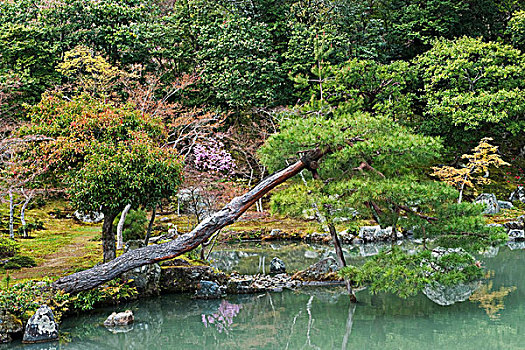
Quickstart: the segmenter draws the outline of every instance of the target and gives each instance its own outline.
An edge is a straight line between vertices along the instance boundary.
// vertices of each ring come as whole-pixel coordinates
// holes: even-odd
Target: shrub
[[[71,299],[72,303],[72,308],[78,310],[92,310],[96,305],[107,304],[112,304],[129,299],[137,295],[138,293],[135,287],[130,286],[127,281],[123,282],[118,279],[110,281],[106,284],[94,289],[86,291],[83,291],[79,293]]]
[[[20,246],[19,243],[7,238],[0,238],[0,258],[12,257],[16,255],[20,250]]]
[[[36,262],[32,257],[28,256],[17,255],[10,259],[8,262],[9,263],[17,264],[22,267],[33,267],[38,266]]]
[[[130,210],[126,217],[123,230],[123,240],[126,241],[144,239],[148,221],[146,212],[143,210]],[[116,217],[114,224],[115,233],[118,222],[120,217]]]
[[[7,270],[17,270],[22,269],[20,268],[23,267],[15,262],[9,261],[2,267]]]

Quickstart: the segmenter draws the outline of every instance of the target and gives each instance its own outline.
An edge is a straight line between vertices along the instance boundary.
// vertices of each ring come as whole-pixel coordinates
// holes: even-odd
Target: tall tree
[[[52,139],[35,145],[30,143],[18,156],[36,161],[36,168],[45,170],[39,177],[43,181],[66,189],[76,207],[83,211],[95,211],[100,210],[104,213],[103,240],[104,261],[115,259],[115,239],[113,229],[113,221],[129,202],[135,207],[142,206],[150,209],[157,205],[161,199],[168,198],[176,193],[182,179],[182,160],[174,149],[162,146],[168,138],[160,119],[138,112],[130,105],[118,107],[100,101],[86,95],[78,96],[69,101],[64,99],[59,95],[46,95],[40,103],[31,109],[31,124],[20,129],[20,135],[42,135]]]

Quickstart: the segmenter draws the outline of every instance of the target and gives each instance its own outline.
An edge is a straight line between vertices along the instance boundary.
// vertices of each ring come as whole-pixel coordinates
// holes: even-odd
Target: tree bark
[[[156,215],[156,205],[153,206],[151,217],[148,226],[144,242],[145,247],[146,246],[148,245],[152,230]]]
[[[14,209],[15,205],[14,202],[14,198],[11,188],[9,191],[9,237],[14,240],[15,236],[14,235]]]
[[[104,219],[102,229],[103,260],[105,264],[115,259],[116,253],[115,236],[113,232],[113,222],[116,217],[119,213],[104,213]]]
[[[125,222],[126,217],[128,213],[131,208],[131,204],[127,204],[122,213],[117,226],[117,242],[116,249],[122,249],[123,247],[123,230]]]
[[[328,225],[335,249],[337,259],[339,267],[342,268],[346,266],[346,262],[343,253],[338,235],[334,225],[330,222]],[[347,289],[351,303],[356,303],[357,301],[355,294],[351,286],[351,281],[345,279],[345,285]]]
[[[28,236],[25,218],[25,211],[32,198],[32,195],[27,195],[25,200],[21,208],[20,215],[21,223],[23,231],[23,236],[24,238],[28,238]]]
[[[199,246],[203,242],[207,241],[215,232],[233,223],[259,199],[274,188],[297,174],[331,151],[327,149],[317,149],[306,152],[300,160],[284,169],[267,177],[251,190],[245,194],[235,198],[228,204],[224,208],[200,222],[192,231],[166,243],[144,247],[127,252],[115,259],[104,263],[95,267],[63,277],[53,283],[54,289],[61,289],[68,293],[73,293],[94,288],[119,276],[123,273],[137,267],[158,262],[176,257]],[[111,228],[113,219],[109,218],[104,223],[104,227]],[[107,236],[109,245],[112,237],[114,245],[114,236]]]

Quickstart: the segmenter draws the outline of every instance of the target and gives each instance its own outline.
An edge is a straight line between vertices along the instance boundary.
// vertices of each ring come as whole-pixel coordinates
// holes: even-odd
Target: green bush
[[[16,255],[20,250],[20,246],[19,243],[7,238],[0,238],[0,258],[12,257]]]
[[[118,279],[110,281],[106,284],[94,289],[80,292],[75,296],[71,298],[72,304],[72,309],[77,310],[92,310],[96,305],[107,304],[112,304],[129,299],[137,295],[138,293],[135,287],[130,286],[127,281],[123,282]]]
[[[123,230],[123,240],[126,241],[144,239],[147,226],[148,223],[147,214],[144,210],[140,209],[141,210],[130,210],[126,217]],[[116,234],[116,228],[120,217],[117,217],[114,222],[114,229]]]
[[[8,262],[9,263],[17,264],[22,267],[33,267],[38,266],[36,262],[32,257],[28,256],[17,255],[10,259]]]
[[[7,270],[17,270],[21,269],[22,266],[21,265],[16,263],[16,262],[9,261],[2,267]]]

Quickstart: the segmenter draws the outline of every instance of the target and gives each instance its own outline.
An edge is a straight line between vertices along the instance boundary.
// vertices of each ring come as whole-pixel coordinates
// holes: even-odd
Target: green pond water
[[[371,295],[365,290],[358,293],[359,304],[352,305],[340,287],[320,287],[266,294],[230,296],[221,300],[194,300],[188,295],[167,295],[98,311],[91,314],[66,319],[61,326],[62,339],[61,343],[28,345],[12,344],[6,348],[30,350],[59,349],[291,349],[525,349],[525,249],[501,247],[497,255],[483,259],[487,272],[487,277],[470,300],[445,307],[435,304],[424,295],[403,299],[387,294]],[[299,258],[317,260],[327,253],[326,248],[298,244],[278,247],[251,246],[245,249],[246,257],[242,253],[234,268],[245,269],[254,264],[256,269],[260,268],[258,262],[262,253],[268,259],[274,254],[299,266]],[[131,328],[108,331],[101,323],[112,311],[134,310],[136,322]],[[348,258],[360,260],[361,253],[347,250]],[[306,250],[320,254],[315,258],[304,258]]]

